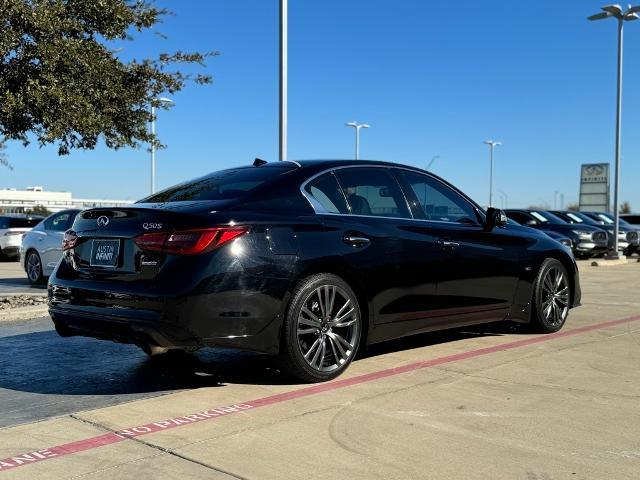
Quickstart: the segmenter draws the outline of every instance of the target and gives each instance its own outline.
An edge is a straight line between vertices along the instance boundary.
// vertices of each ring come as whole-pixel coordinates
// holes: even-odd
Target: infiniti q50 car
[[[581,295],[577,267],[570,250],[541,232],[509,223],[500,209],[484,210],[452,185],[422,170],[397,164],[367,161],[319,161],[266,163],[258,160],[251,166],[223,170],[164,190],[126,208],[93,209],[80,212],[64,238],[63,257],[50,278],[48,289],[50,314],[60,336],[80,335],[136,344],[150,354],[212,346],[236,348],[278,355],[285,369],[303,381],[322,381],[335,377],[346,369],[360,347],[416,333],[508,319],[530,324],[540,332],[556,332],[564,325],[570,308],[579,305]]]

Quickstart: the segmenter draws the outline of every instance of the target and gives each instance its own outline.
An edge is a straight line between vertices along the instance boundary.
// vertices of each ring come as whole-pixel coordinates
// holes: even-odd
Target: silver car
[[[36,284],[44,283],[57,265],[62,255],[62,243],[65,231],[71,227],[76,216],[81,210],[73,210],[61,211],[51,215],[38,224],[23,236],[20,252],[20,260],[30,282]]]
[[[0,215],[0,258],[5,259],[17,259],[19,255],[19,250],[21,243],[21,239],[23,235],[42,220],[42,217],[25,215]]]

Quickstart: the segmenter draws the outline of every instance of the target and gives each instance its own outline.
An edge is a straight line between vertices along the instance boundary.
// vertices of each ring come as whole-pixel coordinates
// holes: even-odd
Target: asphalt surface
[[[0,323],[0,427],[35,421],[79,411],[92,409],[187,389],[217,386],[221,376],[229,379],[249,381],[251,371],[257,377],[266,374],[263,379],[269,378],[269,371],[259,365],[269,359],[257,355],[220,349],[208,349],[194,354],[170,355],[150,358],[136,346],[100,341],[82,337],[62,338],[53,330],[50,317],[25,321]]]
[[[168,356],[149,357],[136,346],[102,341],[81,337],[61,338],[53,329],[50,317],[45,317],[27,321],[5,322],[0,324],[0,427],[41,420],[80,411],[104,407],[183,390],[207,387],[222,387],[228,384],[246,384],[285,385],[293,383],[291,379],[279,371],[278,363],[269,356],[231,350],[207,348],[194,353],[170,352]],[[491,324],[417,336],[377,345],[360,355],[356,362],[382,354],[474,337],[515,334],[519,326],[507,324]]]
[[[21,268],[20,263],[16,261],[0,261],[0,295],[13,294],[25,294],[29,295],[36,294],[46,294],[46,285],[32,286],[27,279],[25,271]]]

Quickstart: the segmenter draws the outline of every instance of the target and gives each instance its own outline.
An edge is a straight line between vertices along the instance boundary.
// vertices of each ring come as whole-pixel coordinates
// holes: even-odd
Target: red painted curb
[[[433,359],[413,363],[357,376],[315,385],[232,405],[206,410],[196,413],[164,420],[134,427],[40,450],[20,454],[0,461],[0,472],[26,465],[85,451],[120,442],[127,439],[233,414],[262,407],[368,382],[417,370],[526,346],[545,342],[556,339],[611,327],[640,320],[640,315],[604,322],[564,331],[554,334],[537,336]]]

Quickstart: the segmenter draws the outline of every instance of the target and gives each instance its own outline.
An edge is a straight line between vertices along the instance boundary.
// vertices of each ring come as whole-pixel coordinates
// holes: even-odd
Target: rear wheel
[[[358,349],[362,324],[361,314],[356,295],[346,282],[332,274],[318,274],[303,280],[295,290],[288,308],[283,330],[281,353],[281,360],[286,370],[295,377],[306,382],[316,382],[325,381],[336,377],[344,371],[352,361]]]
[[[44,279],[41,259],[36,251],[29,251],[26,257],[25,262],[25,268],[29,282],[34,285],[43,283]]]
[[[566,270],[562,263],[555,259],[549,258],[544,261],[541,267],[534,285],[534,291],[532,319],[532,325],[539,331],[543,333],[551,333],[559,331],[563,326],[567,318],[570,307],[571,292],[569,278]]]

